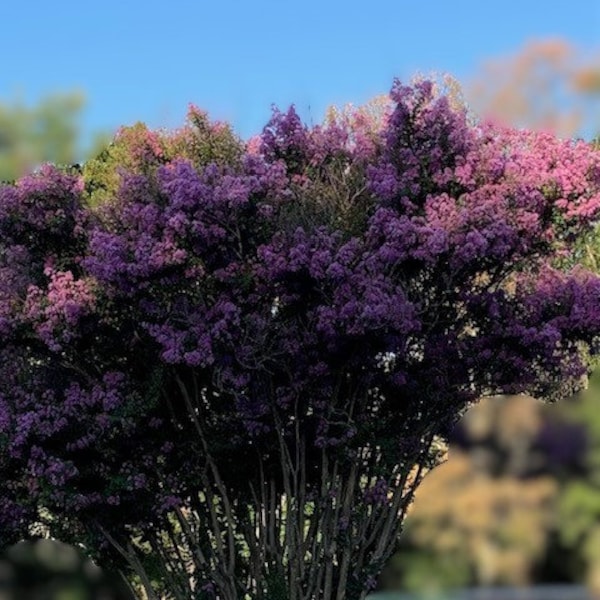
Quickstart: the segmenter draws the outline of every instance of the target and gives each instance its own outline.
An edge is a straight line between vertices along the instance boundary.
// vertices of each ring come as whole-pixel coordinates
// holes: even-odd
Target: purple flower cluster
[[[366,504],[385,504],[388,500],[388,485],[385,479],[378,479],[373,485],[365,490],[364,497]]]
[[[93,311],[95,298],[90,281],[81,279],[75,280],[72,271],[56,271],[48,267],[44,273],[49,280],[46,290],[33,285],[28,286],[24,309],[24,318],[35,324],[34,328],[39,338],[45,342],[52,351],[60,351],[63,345],[71,342],[78,329],[78,321],[86,314]]]

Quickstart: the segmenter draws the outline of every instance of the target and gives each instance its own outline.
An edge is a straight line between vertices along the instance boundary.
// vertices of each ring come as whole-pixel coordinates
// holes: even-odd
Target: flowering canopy
[[[224,598],[264,597],[283,584],[292,598],[358,598],[364,595],[394,547],[396,534],[421,472],[410,477],[413,465],[426,466],[433,437],[445,434],[464,408],[482,395],[510,392],[557,395],[585,373],[584,353],[596,352],[600,325],[600,278],[570,265],[572,240],[592,226],[600,211],[600,155],[586,144],[487,125],[473,126],[426,82],[409,88],[396,83],[390,93],[394,108],[379,131],[358,119],[334,119],[325,126],[305,127],[294,111],[276,112],[260,138],[230,154],[231,161],[212,160],[204,143],[202,160],[190,161],[190,148],[147,169],[132,163],[115,191],[108,187],[101,201],[87,205],[85,182],[50,167],[0,190],[0,333],[2,337],[0,391],[0,535],[6,544],[42,522],[63,539],[84,542],[93,551],[134,571],[148,592],[185,598],[192,592]],[[151,576],[150,554],[170,565],[160,578]]]

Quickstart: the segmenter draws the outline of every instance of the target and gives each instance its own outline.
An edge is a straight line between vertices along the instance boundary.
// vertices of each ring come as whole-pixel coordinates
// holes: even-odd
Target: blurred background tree
[[[12,181],[45,162],[49,162],[59,165],[70,165],[83,161],[99,152],[110,140],[110,135],[106,133],[96,133],[87,147],[82,147],[81,117],[85,104],[85,96],[79,92],[68,92],[49,95],[41,99],[37,105],[28,106],[20,99],[0,102],[0,181]]]
[[[514,54],[486,62],[473,77],[464,83],[465,95],[470,106],[477,114],[497,118],[513,126],[547,130],[565,138],[581,137],[589,140],[600,132],[600,52],[588,49],[581,49],[564,39],[545,39],[531,41]]]
[[[392,578],[401,579],[403,587],[414,590],[499,584],[525,585],[533,581],[535,568],[542,559],[553,522],[558,483],[542,468],[543,459],[536,444],[542,417],[539,403],[531,398],[518,396],[509,398],[495,398],[483,400],[469,411],[455,431],[452,437],[448,461],[429,475],[415,495],[415,501],[402,536],[401,550],[391,565],[386,584],[392,586]]]
[[[381,581],[382,588],[418,591],[491,585],[509,585],[518,586],[547,583],[585,583],[593,590],[600,590],[600,371],[596,371],[587,390],[562,403],[549,405],[526,396],[485,399],[470,410],[452,434],[447,462],[432,472],[417,492],[401,540],[401,548],[390,563]]]
[[[591,378],[588,389],[580,394],[577,402],[564,407],[557,405],[557,411],[565,421],[585,424],[588,447],[585,455],[584,470],[575,475],[567,473],[561,474],[560,481],[562,490],[558,501],[558,531],[560,544],[566,550],[565,555],[575,555],[577,559],[575,565],[577,571],[574,576],[586,578],[589,585],[595,589],[600,591],[600,371],[598,368]]]

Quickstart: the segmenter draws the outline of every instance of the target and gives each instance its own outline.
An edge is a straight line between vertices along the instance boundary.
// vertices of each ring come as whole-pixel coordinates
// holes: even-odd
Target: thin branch
[[[139,560],[130,542],[127,543],[127,547],[126,549],[96,520],[94,524],[106,539],[126,560],[140,578],[141,581],[149,600],[159,600],[155,593],[150,580],[143,566]]]

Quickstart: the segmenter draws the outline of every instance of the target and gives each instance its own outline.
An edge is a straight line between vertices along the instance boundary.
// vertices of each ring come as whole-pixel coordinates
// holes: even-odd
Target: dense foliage
[[[143,160],[121,171],[118,188],[109,181],[100,197],[87,201],[99,187],[49,167],[0,190],[0,334],[2,338],[0,370],[0,531],[4,545],[43,525],[63,541],[80,543],[143,587],[149,598],[363,598],[392,551],[406,510],[424,469],[435,459],[431,443],[447,432],[465,407],[484,394],[523,391],[550,396],[572,389],[586,372],[585,354],[598,350],[600,279],[580,269],[569,270],[571,240],[591,227],[600,209],[600,156],[586,144],[559,141],[547,135],[471,124],[425,81],[413,87],[393,85],[393,109],[380,128],[348,113],[324,126],[305,127],[294,111],[276,112],[260,137],[245,147],[222,129],[205,123],[192,137],[205,154],[196,160],[168,155],[147,169]],[[227,160],[210,154],[216,134],[226,140]]]

